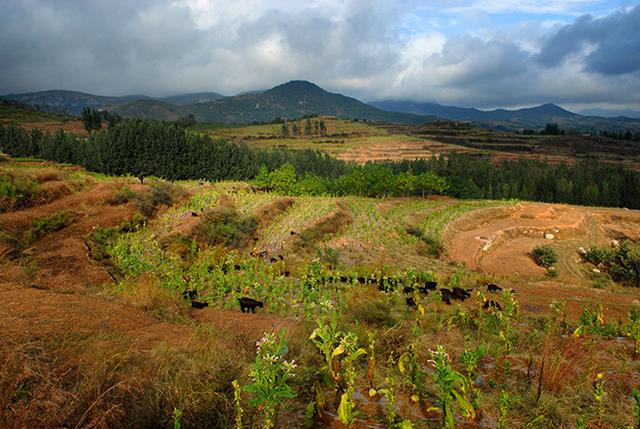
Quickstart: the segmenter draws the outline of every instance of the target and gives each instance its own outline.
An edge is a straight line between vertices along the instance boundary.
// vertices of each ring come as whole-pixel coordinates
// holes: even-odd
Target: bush
[[[39,194],[39,187],[37,182],[21,174],[5,173],[0,176],[0,213],[8,210],[28,207],[34,204]]]
[[[45,236],[47,233],[58,231],[64,228],[70,221],[70,217],[66,211],[60,211],[50,216],[34,220],[30,229],[26,231],[24,241],[29,244],[34,242]]]
[[[595,265],[598,265],[608,260],[612,252],[608,248],[594,246],[588,249],[584,257],[587,261]]]
[[[240,248],[244,246],[257,229],[258,223],[257,219],[253,216],[244,216],[234,208],[228,207],[217,207],[204,214],[204,218],[195,228],[196,235],[202,240],[211,245],[221,244],[228,247]]]
[[[537,246],[532,250],[530,254],[533,258],[537,264],[543,267],[548,268],[554,265],[558,261],[558,257],[557,253],[555,249],[548,245],[540,245],[542,246]]]
[[[619,247],[610,249],[599,247],[593,247],[589,249],[585,257],[589,262],[599,265],[604,270],[610,274],[613,280],[632,284],[633,286],[640,287],[640,243],[634,242],[630,240],[624,240]]]

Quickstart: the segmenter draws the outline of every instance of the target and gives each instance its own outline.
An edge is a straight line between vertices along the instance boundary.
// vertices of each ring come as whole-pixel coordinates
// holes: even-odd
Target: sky
[[[574,110],[592,108],[640,110],[640,2],[623,0],[430,0],[284,0],[280,1],[226,0],[0,0],[0,94],[63,89],[106,95],[142,94],[160,96],[190,92],[211,91],[227,95],[267,88],[295,79],[309,80],[332,92],[340,92],[363,100],[404,99],[483,108],[528,106],[552,102]]]

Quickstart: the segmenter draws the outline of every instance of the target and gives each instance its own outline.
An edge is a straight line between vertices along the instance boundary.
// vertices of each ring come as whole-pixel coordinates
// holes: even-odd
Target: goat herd
[[[438,288],[437,281],[425,281],[421,284],[415,282],[410,286],[403,286],[404,277],[391,277],[383,276],[378,281],[375,274],[368,278],[363,276],[347,275],[327,275],[313,281],[307,280],[305,284],[306,288],[310,289],[315,287],[319,284],[323,285],[329,283],[340,283],[368,285],[377,285],[379,290],[386,293],[391,292],[402,286],[402,294],[411,295],[417,292],[426,296],[430,292],[439,293],[443,303],[450,305],[453,300],[463,301],[471,297],[472,289],[464,289],[459,287],[445,288]],[[265,303],[249,297],[239,297],[238,301],[242,312],[255,312],[256,308],[263,308]],[[202,309],[208,306],[208,302],[198,300],[198,292],[194,290],[185,290],[182,295],[184,299],[190,301],[192,307],[196,309]],[[497,301],[484,298],[483,309],[493,308],[497,310],[502,310],[501,305]],[[502,292],[502,287],[492,283],[486,285],[487,292],[491,293]],[[408,307],[418,307],[414,296],[406,296],[405,302]],[[272,257],[270,262],[282,261],[283,257],[279,255],[278,259]],[[229,267],[225,264],[222,269],[225,275],[228,271]],[[242,266],[235,264],[232,269],[240,270]],[[288,270],[285,275],[290,276]],[[512,294],[516,292],[509,289]]]

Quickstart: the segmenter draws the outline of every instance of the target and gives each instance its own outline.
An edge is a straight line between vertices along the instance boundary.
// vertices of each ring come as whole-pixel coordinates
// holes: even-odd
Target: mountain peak
[[[269,93],[275,93],[300,94],[313,94],[326,93],[326,91],[317,85],[311,82],[304,80],[293,80],[286,83],[277,86],[266,92]]]
[[[574,116],[575,114],[559,106],[552,103],[548,103],[529,109],[534,110],[540,113],[556,116]]]

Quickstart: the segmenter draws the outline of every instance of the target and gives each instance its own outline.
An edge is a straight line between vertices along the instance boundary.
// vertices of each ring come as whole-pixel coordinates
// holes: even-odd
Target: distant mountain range
[[[427,103],[408,101],[387,100],[370,103],[375,106],[385,110],[426,115],[432,115],[450,120],[470,122],[477,126],[487,128],[509,130],[521,130],[527,128],[537,130],[544,128],[547,123],[557,123],[561,129],[583,131],[618,130],[627,130],[636,131],[640,130],[640,119],[621,117],[610,118],[599,116],[584,116],[564,109],[554,104],[544,104],[539,106],[514,110],[500,109],[485,111],[474,108],[467,108],[441,105],[437,103]]]
[[[277,118],[290,119],[311,115],[323,115],[380,122],[391,122],[409,124],[420,124],[438,119],[470,122],[479,127],[505,130],[542,129],[548,123],[557,123],[562,129],[580,131],[623,130],[640,131],[640,119],[624,117],[585,116],[568,111],[554,104],[545,104],[535,107],[514,110],[498,109],[489,111],[430,103],[390,100],[380,101],[367,104],[353,98],[340,94],[328,92],[311,82],[296,80],[262,91],[247,92],[234,96],[225,96],[212,92],[192,93],[160,98],[141,95],[130,95],[118,97],[102,96],[72,91],[56,90],[0,96],[0,98],[38,106],[42,111],[79,114],[84,107],[109,110],[125,117],[167,120],[176,120],[193,114],[197,121],[236,124],[271,121]]]
[[[591,109],[585,109],[578,112],[582,115],[589,116],[599,116],[611,118],[620,117],[634,118],[636,119],[640,118],[640,111],[637,111],[629,109],[605,109],[593,108]]]
[[[345,118],[382,122],[393,122],[413,124],[420,124],[436,118],[426,116],[397,112],[388,112],[343,95],[328,92],[314,84],[306,81],[291,81],[268,90],[251,92],[229,97],[214,93],[195,93],[162,98],[156,98],[140,95],[117,97],[108,97],[70,91],[47,91],[23,94],[12,94],[0,97],[38,106],[44,111],[63,112],[79,115],[83,107],[106,109],[125,117],[167,120],[174,120],[193,114],[199,122],[236,123],[268,122],[278,118],[292,119],[310,115],[327,115]]]
[[[143,95],[109,96],[103,96],[74,91],[62,90],[50,90],[30,93],[1,95],[0,98],[15,101],[33,106],[37,106],[43,111],[57,113],[67,113],[75,115],[79,115],[84,107],[88,107],[96,109],[105,108],[109,106],[129,103],[144,100],[152,100],[178,106],[213,101],[224,97],[223,95],[211,92],[185,94],[160,98],[156,98]]]

